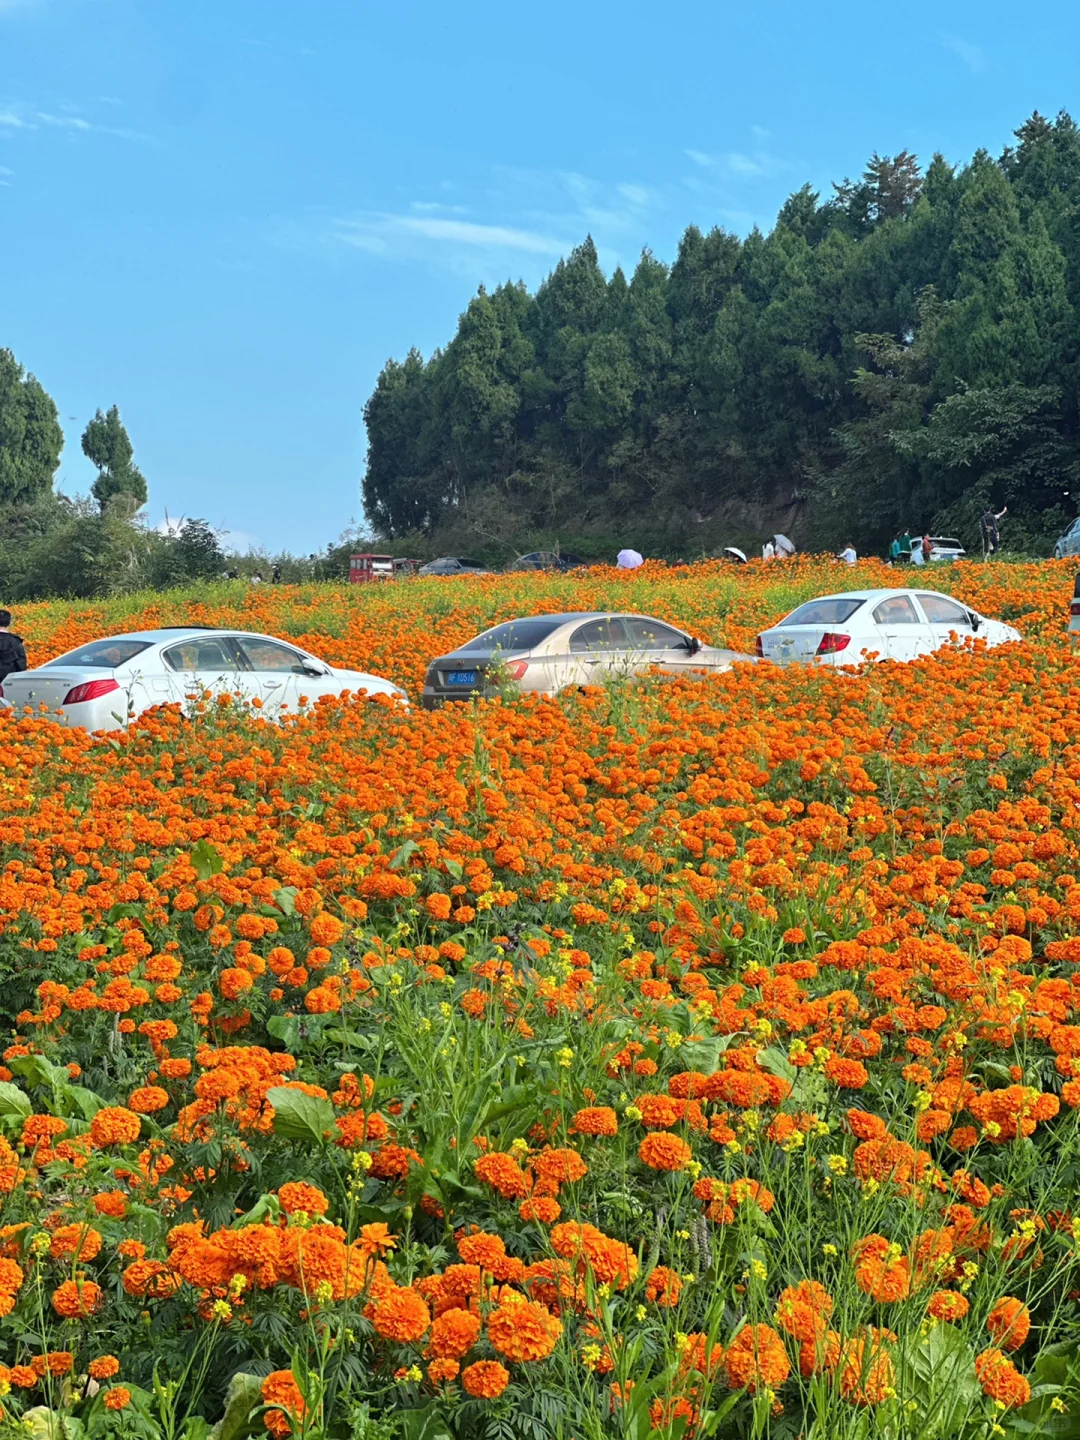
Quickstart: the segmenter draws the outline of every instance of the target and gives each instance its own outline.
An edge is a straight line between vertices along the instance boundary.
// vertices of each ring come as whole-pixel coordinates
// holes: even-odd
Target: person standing
[[[838,558],[849,566],[857,564],[857,553],[853,545],[849,541],[840,553]]]
[[[767,539],[762,548],[762,556],[763,560],[770,561],[774,559],[776,554],[774,543],[771,539]]]
[[[889,563],[894,564],[899,563],[900,555],[900,541],[899,532],[897,532],[890,543],[889,550]]]
[[[281,583],[282,575],[280,563],[275,563],[272,570],[271,583],[276,584]]]
[[[1000,543],[999,522],[1007,513],[1007,507],[1003,507],[1001,511],[996,513],[989,507],[980,518],[980,528],[984,557],[988,558],[997,552]]]
[[[911,562],[912,554],[912,538],[909,530],[905,529],[899,538],[899,561],[903,564],[907,564]]]
[[[12,616],[10,610],[0,608],[0,684],[8,674],[22,672],[28,669],[27,657],[23,640],[16,634],[11,631]]]
[[[928,533],[922,537],[922,550],[924,562],[928,564],[931,562],[933,545],[932,537]]]

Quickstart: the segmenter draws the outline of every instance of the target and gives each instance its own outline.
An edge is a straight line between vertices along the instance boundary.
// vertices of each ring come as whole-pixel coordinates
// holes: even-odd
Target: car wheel
[[[1060,560],[1064,557],[1060,545],[1055,546],[1054,555],[1054,560]]]

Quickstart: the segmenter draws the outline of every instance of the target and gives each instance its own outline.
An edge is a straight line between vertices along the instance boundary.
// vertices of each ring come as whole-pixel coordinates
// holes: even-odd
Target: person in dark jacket
[[[25,648],[22,639],[10,630],[12,619],[11,611],[0,609],[0,684],[8,674],[24,671],[28,668]]]

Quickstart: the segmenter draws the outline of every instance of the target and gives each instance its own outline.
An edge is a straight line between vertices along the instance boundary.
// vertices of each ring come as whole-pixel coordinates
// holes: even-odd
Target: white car
[[[69,725],[94,732],[123,728],[130,719],[155,706],[174,703],[187,707],[192,697],[206,690],[261,702],[261,715],[268,718],[301,710],[301,697],[312,703],[322,696],[364,691],[368,696],[387,695],[408,704],[406,693],[388,680],[365,673],[336,668],[289,643],[265,635],[195,626],[183,626],[136,632],[93,641],[33,669],[7,675],[2,686],[3,697],[13,709],[44,706]]]
[[[835,666],[859,664],[872,654],[879,660],[909,661],[949,644],[953,636],[959,641],[976,637],[992,646],[1022,639],[1013,627],[986,617],[951,598],[936,592],[901,589],[878,589],[847,592],[823,597],[804,603],[775,626],[757,636],[757,655],[778,663],[811,663]]]
[[[949,562],[965,558],[966,552],[960,541],[954,538],[931,535],[929,556],[923,556],[923,537],[917,538],[912,542],[912,564]]]
[[[1080,553],[1080,517],[1072,522],[1055,543],[1054,552],[1054,559],[1060,559]]]

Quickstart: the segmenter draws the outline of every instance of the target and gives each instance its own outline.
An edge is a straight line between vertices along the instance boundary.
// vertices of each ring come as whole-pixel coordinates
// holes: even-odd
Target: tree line
[[[1080,131],[1067,113],[1051,121],[1035,113],[999,157],[982,150],[960,168],[936,154],[924,171],[913,154],[873,155],[860,178],[836,184],[827,200],[805,185],[786,200],[770,233],[687,229],[670,266],[646,250],[632,273],[604,274],[590,238],[559,263],[534,294],[515,282],[475,294],[444,350],[387,362],[364,409],[369,445],[363,496],[367,518],[384,537],[509,543],[513,536],[600,535],[639,540],[663,552],[745,538],[782,519],[802,543],[884,549],[898,529],[956,533],[973,542],[982,510],[1009,505],[1008,542],[1040,551],[1075,513],[1079,479]]]

